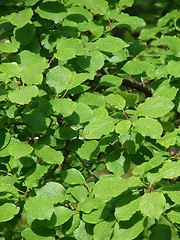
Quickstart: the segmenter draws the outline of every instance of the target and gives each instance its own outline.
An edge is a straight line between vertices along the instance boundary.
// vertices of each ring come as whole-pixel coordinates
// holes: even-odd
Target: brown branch
[[[133,88],[142,92],[145,92],[143,93],[147,96],[145,97],[151,97],[153,96],[153,92],[149,89],[141,84],[141,83],[133,81],[134,80],[128,79],[124,79],[122,83],[122,86],[123,84],[126,88],[127,86]]]

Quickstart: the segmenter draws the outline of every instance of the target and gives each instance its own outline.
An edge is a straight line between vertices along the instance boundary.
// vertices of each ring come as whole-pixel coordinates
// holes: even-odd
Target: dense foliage
[[[123,0],[28,0],[21,1],[9,0],[0,0],[0,7],[0,62],[0,231],[0,239],[51,240],[57,239],[100,240],[129,240],[133,239],[168,240],[179,240],[180,225],[180,185],[178,177],[180,173],[179,147],[180,143],[179,115],[180,111],[180,38],[180,13],[178,0],[141,1]]]

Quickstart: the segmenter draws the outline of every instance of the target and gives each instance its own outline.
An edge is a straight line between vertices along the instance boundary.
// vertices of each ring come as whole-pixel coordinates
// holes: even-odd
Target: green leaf
[[[154,27],[152,28],[146,28],[142,29],[142,30],[139,37],[140,39],[146,41],[150,39],[154,39],[157,37],[155,36],[159,31],[160,33],[161,28],[159,27]]]
[[[66,140],[72,139],[78,136],[78,135],[77,131],[76,131],[69,127],[61,127],[55,131],[54,136],[59,139]]]
[[[79,39],[74,38],[62,39],[61,38],[57,40],[57,48],[59,52],[61,48],[62,49],[71,49],[70,51],[74,50],[73,51],[76,56],[77,55],[84,55],[88,53],[88,52],[84,46],[83,42]],[[83,10],[85,10],[84,8]]]
[[[162,134],[163,130],[163,129],[160,123],[155,119],[150,118],[146,117],[147,118],[141,118],[137,120],[133,123],[133,130],[140,133],[144,136],[148,136],[155,139],[160,138]]]
[[[61,165],[64,159],[62,152],[58,151],[57,151],[54,149],[46,145],[44,146],[39,150],[35,150],[35,154],[39,157],[43,159],[43,161],[44,161],[49,164],[56,164]]]
[[[79,225],[80,221],[79,214],[74,214],[69,220],[62,225],[63,232],[65,232],[67,234],[71,234]]]
[[[21,208],[17,206],[14,204],[10,203],[6,203],[0,206],[0,208],[1,215],[0,216],[0,222],[6,222],[12,219],[12,217],[13,219],[15,215],[18,214],[18,213],[20,209]]]
[[[55,21],[57,23],[62,22],[64,18],[68,15],[67,11],[63,4],[60,3],[60,2],[48,1],[50,2],[45,2],[39,5],[36,11],[40,16],[40,17],[51,20]]]
[[[174,36],[163,36],[161,39],[162,43],[168,46],[171,51],[172,49],[172,51],[176,56],[180,56],[180,39],[178,37]]]
[[[51,102],[53,106],[53,110],[58,114],[62,114],[64,118],[65,117],[69,116],[75,111],[76,107],[76,103],[74,102],[70,99],[62,98],[64,99],[53,99]]]
[[[137,165],[133,171],[131,172],[135,175],[139,175],[137,174],[143,175],[150,170],[154,168],[155,168],[163,163],[166,158],[161,156],[163,155],[159,153],[156,154],[156,155],[147,162],[142,163],[141,165]]]
[[[82,94],[79,99],[79,102],[85,104],[87,104],[89,106],[101,106],[105,105],[105,103],[104,96],[100,95],[101,94],[96,94],[88,92],[83,94]]]
[[[69,84],[68,89],[70,89],[74,88],[78,86],[80,87],[80,84],[89,79],[92,80],[93,80],[94,76],[93,72],[92,74],[90,73],[81,73],[75,74],[77,73],[72,73],[72,75],[70,79],[69,80]]]
[[[152,240],[169,240],[169,236],[170,238],[171,239],[178,240],[179,238],[178,234],[174,230],[169,224],[165,223],[164,225],[163,221],[161,225],[161,221],[159,224],[154,224],[154,226],[152,226],[151,230],[151,234],[149,239]]]
[[[54,206],[52,202],[46,198],[42,196],[34,196],[36,197],[31,197],[31,198],[27,200],[24,207],[26,211],[28,214],[29,215],[34,218],[40,220],[46,219],[50,219],[52,215],[54,210]]]
[[[137,213],[128,221],[120,222],[120,229],[118,223],[116,223],[114,230],[114,234],[112,240],[116,240],[121,239],[126,240],[135,239],[144,229],[144,219],[141,214]]]
[[[115,18],[118,22],[117,21],[114,25],[118,26],[119,28],[126,26],[130,27],[133,30],[146,25],[145,21],[143,19],[136,16],[129,16],[129,15],[125,13],[120,13],[122,14],[117,14],[115,17]],[[123,4],[122,1],[120,1],[120,3],[121,4]]]
[[[119,150],[114,151],[113,153],[109,154],[107,158],[106,159],[106,165],[107,169],[115,175],[120,177],[121,176],[128,170],[129,166],[128,162],[126,162],[124,157]]]
[[[129,220],[132,216],[134,214],[138,211],[140,210],[139,201],[140,203],[140,198],[136,196],[129,195],[125,195],[118,203],[115,210],[115,216],[118,221],[125,221]]]
[[[16,139],[14,139],[12,143],[11,143],[9,148],[8,149],[9,153],[16,158],[19,158],[30,154],[33,150],[33,149],[28,143],[22,142]]]
[[[33,12],[31,8],[25,8],[24,10],[20,11],[17,13],[13,13],[7,16],[6,19],[11,23],[16,26],[20,28],[27,24],[30,20],[33,14]]]
[[[25,229],[21,232],[24,239],[29,240],[33,240],[31,239],[36,240],[54,240],[54,236],[49,236],[49,233],[46,237],[46,234],[45,236],[39,235],[37,232],[37,235],[34,231],[33,232],[31,228],[27,228]]]
[[[109,10],[108,3],[106,1],[102,0],[97,0],[99,1],[93,0],[87,0],[85,1],[84,2],[84,3],[87,9],[89,9],[94,13],[98,14],[105,15],[108,13],[108,8]]]
[[[114,223],[115,225],[115,221],[114,217],[110,217],[101,222],[95,225],[94,230],[94,238],[95,240],[110,239],[112,234]]]
[[[115,131],[121,135],[123,135],[128,131],[131,126],[131,122],[128,120],[124,120],[120,121],[117,125],[116,124]]]
[[[89,121],[93,116],[93,110],[87,105],[83,103],[76,103],[76,107],[75,112],[78,116],[80,124],[81,123],[83,123]]]
[[[64,90],[68,87],[69,81],[72,75],[71,71],[64,67],[59,65],[53,68],[47,73],[46,77],[46,81],[50,88],[51,86],[52,90],[58,93],[62,92]]]
[[[177,134],[176,130],[172,132],[166,132],[166,134],[164,136],[157,140],[157,142],[161,144],[163,146],[167,148],[170,146],[171,146],[175,145],[177,138]]]
[[[130,46],[121,39],[117,37],[109,36],[105,38],[101,38],[97,40],[94,44],[97,49],[107,52],[115,52],[119,51],[124,48]]]
[[[46,164],[47,165],[42,165],[38,164],[34,167],[36,168],[31,168],[29,172],[28,171],[26,176],[25,174],[25,183],[28,188],[32,189],[32,187],[37,187],[39,185],[39,181],[46,172],[47,174],[48,169],[50,166]]]
[[[8,63],[1,63],[0,67],[0,71],[5,74],[8,75],[6,76],[10,78],[13,77],[20,77],[21,75],[21,69],[19,65],[15,62],[12,62]]]
[[[163,193],[168,195],[172,201],[176,203],[176,204],[180,204],[180,190],[179,192],[180,187],[180,183],[178,182],[174,183],[176,184],[172,184],[164,185],[162,189]]]
[[[140,203],[140,209],[142,213],[149,217],[153,217],[157,219],[159,219],[164,210],[165,205],[166,201],[165,197],[164,196],[161,192],[152,192],[148,194],[144,194],[141,198]]]
[[[106,202],[110,200],[114,197],[116,197],[126,190],[131,187],[135,187],[136,186],[141,185],[140,179],[133,176],[127,179],[124,179],[120,177],[113,177],[101,178],[95,185],[93,192],[97,198],[101,200],[102,201]]]
[[[72,48],[60,48],[59,50],[58,48],[57,54],[56,52],[54,56],[58,59],[61,60],[66,60],[74,58],[76,56],[75,54],[75,50]]]
[[[28,104],[31,100],[32,98],[37,96],[39,92],[39,90],[36,86],[32,85],[33,86],[24,86],[24,87],[20,89],[16,89],[15,91],[11,92],[9,92],[8,96],[10,101],[14,103],[20,104],[21,105]]]
[[[99,204],[98,209],[94,209],[92,212],[88,213],[83,213],[83,216],[82,217],[85,222],[92,224],[96,224],[102,221],[104,220],[102,219],[106,219],[109,216],[110,210],[106,205],[105,203],[101,202],[99,202]]]
[[[20,46],[20,42],[19,44],[13,37],[11,40],[11,42],[8,40],[7,40],[0,44],[0,51],[7,53],[13,53],[17,52]]]
[[[71,194],[79,203],[83,202],[86,198],[88,194],[87,189],[83,186],[74,186],[70,188],[69,188],[67,192],[67,194],[70,193],[71,193]]]
[[[168,218],[170,218],[170,219],[172,222],[180,224],[180,213],[176,211],[172,210],[167,214]]]
[[[80,204],[78,206],[78,210],[83,212],[86,213],[90,213],[92,210],[97,209],[98,209],[99,204],[99,200],[93,197],[91,193],[86,199],[83,200],[85,201],[80,202]]]
[[[18,195],[18,191],[15,187],[10,184],[6,183],[3,181],[4,182],[0,182],[0,192],[4,192],[5,194],[5,192],[11,195]]]
[[[15,37],[18,42],[22,44],[20,45],[26,45],[28,44],[33,40],[34,36],[36,33],[35,25],[33,24],[27,23],[29,24],[27,24],[21,28],[16,28],[15,31]]]
[[[93,118],[89,123],[84,129],[83,134],[84,138],[89,139],[96,139],[102,137],[102,135],[106,135],[113,131],[114,130],[114,126],[116,122],[116,120],[110,117],[102,117],[100,118]]]
[[[174,162],[170,160],[168,160],[164,163],[163,167],[159,170],[160,177],[163,178],[168,178],[172,179],[178,177],[180,174],[180,161]]]
[[[143,116],[147,116],[155,118],[161,117],[163,116],[173,109],[174,105],[172,101],[165,97],[150,97],[152,98],[147,98],[144,103],[140,104],[137,109],[138,114]]]
[[[39,55],[33,53],[29,51],[25,50],[26,51],[22,51],[19,55],[21,59],[21,65],[20,65],[22,69],[22,81],[28,85],[35,84],[39,84],[42,82],[43,78],[42,72],[48,67],[48,64],[45,58],[44,58]]]
[[[40,133],[46,130],[50,123],[50,119],[49,118],[45,118],[45,116],[40,109],[41,108],[36,107],[31,113],[27,114],[27,113],[23,116],[23,120],[24,120],[26,125],[31,132],[35,134]]]
[[[104,75],[101,79],[99,83],[101,84],[99,85],[111,86],[115,86],[119,87],[122,83],[122,81],[123,79],[119,77],[112,75]]]
[[[83,159],[90,160],[92,155],[93,155],[93,152],[97,149],[98,143],[98,141],[94,140],[90,141],[83,142],[85,143],[78,149],[77,154]]]
[[[124,99],[119,95],[109,94],[109,95],[105,97],[105,101],[110,105],[118,109],[118,110],[122,110],[125,106],[125,102],[126,103]]]
[[[130,7],[134,4],[134,0],[121,0],[119,3],[119,7],[121,8],[123,6]]]
[[[132,93],[129,93],[121,91],[117,91],[113,94],[118,94],[124,98],[126,102],[126,106],[130,106],[135,107],[135,103],[137,99],[137,95]]]
[[[54,208],[54,213],[56,217],[56,225],[54,226],[60,226],[69,220],[73,214],[73,210],[72,212],[71,210],[67,208],[62,206],[59,206]]]
[[[85,182],[85,180],[82,174],[77,169],[73,168],[70,169],[66,171],[62,171],[61,174],[61,176],[64,182],[71,184],[84,184]]]
[[[154,94],[155,97],[162,97],[167,96],[165,97],[171,100],[173,100],[175,97],[177,93],[178,89],[173,86],[170,86],[169,80],[164,80],[159,86],[156,90]]]
[[[104,63],[104,57],[102,53],[98,51],[91,51],[89,55],[87,56],[77,56],[76,59],[78,65],[84,70],[88,71],[90,73],[95,74],[97,70],[99,70],[103,67]]]
[[[66,191],[62,185],[56,182],[50,182],[46,183],[46,185],[39,189],[35,189],[37,195],[40,196],[44,197],[51,201],[51,202],[55,204],[60,203],[64,201],[65,201],[66,197]]]
[[[172,60],[170,61],[169,62],[167,66],[168,72],[168,73],[176,77],[176,78],[179,77],[180,77],[180,63]]]
[[[129,74],[131,74],[135,75],[143,73],[145,71],[147,71],[147,75],[149,76],[150,71],[155,73],[155,69],[149,62],[145,61],[133,60],[128,61],[125,65],[124,65],[122,69]]]

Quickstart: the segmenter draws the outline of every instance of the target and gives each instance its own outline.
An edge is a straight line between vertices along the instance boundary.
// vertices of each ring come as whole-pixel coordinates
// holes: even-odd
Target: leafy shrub
[[[180,41],[179,37],[180,21],[180,12],[175,8],[163,15],[163,8],[168,9],[167,1],[159,1],[159,19],[154,18],[147,20],[148,26],[141,17],[127,14],[133,12],[133,0],[61,0],[42,0],[8,1],[1,1],[1,30],[0,99],[0,227],[1,239],[50,240],[59,239],[99,240],[103,239],[122,240],[138,239],[163,240],[178,239],[180,219],[179,208],[180,201],[178,177],[180,173],[179,149],[180,143],[179,117],[180,109],[179,79],[180,75]],[[173,1],[173,6],[178,6],[178,1]]]

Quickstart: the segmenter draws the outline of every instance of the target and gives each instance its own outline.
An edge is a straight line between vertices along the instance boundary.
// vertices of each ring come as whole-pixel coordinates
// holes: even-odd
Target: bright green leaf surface
[[[114,130],[114,126],[116,121],[113,118],[109,117],[105,117],[103,118],[93,118],[90,122],[85,128],[83,134],[84,137],[88,139],[95,139],[99,138],[103,135],[107,135],[108,134]]]
[[[6,222],[12,219],[19,212],[20,208],[14,204],[10,203],[6,203],[0,206],[0,208],[1,215],[0,216],[0,222]]]
[[[179,224],[180,224],[180,213],[173,210],[171,211],[167,214],[168,218],[170,218],[171,221],[176,222]]]
[[[31,239],[36,240],[54,240],[54,236],[47,236],[49,235],[45,236],[42,236],[37,233],[37,234],[32,231],[31,228],[26,228],[26,229],[22,231],[22,235],[24,239],[25,238],[27,240],[33,240]]]
[[[110,37],[102,38],[100,39],[95,42],[95,46],[99,49],[103,51],[110,52],[116,52],[122,49],[123,48],[128,47],[129,45],[125,43],[122,39],[116,37],[108,36]]]
[[[172,60],[170,62],[169,60],[168,66],[167,64],[168,73],[176,77],[180,77],[180,63]]]
[[[120,121],[117,125],[116,124],[115,131],[121,135],[125,134],[129,129],[131,126],[131,122],[128,120],[124,120]]]
[[[37,9],[36,12],[43,18],[55,21],[56,22],[61,22],[67,15],[67,11],[63,4],[60,3],[60,2],[48,1],[50,2],[45,2],[40,5]]]
[[[123,225],[121,226],[120,224],[120,229],[117,222],[114,229],[114,234],[112,240],[116,240],[121,239],[126,240],[135,239],[144,229],[144,220],[142,216],[139,213],[133,217],[128,221],[121,222],[119,223]]]
[[[163,116],[173,109],[174,105],[171,100],[168,99],[164,97],[150,97],[152,98],[147,98],[145,102],[140,105],[139,106],[137,109],[139,115],[147,116],[155,118],[161,117]]]
[[[101,85],[110,86],[115,86],[119,87],[122,83],[122,78],[112,75],[105,75],[101,78],[100,83]]]
[[[14,140],[10,146],[8,150],[10,154],[16,158],[19,158],[25,156],[29,154],[33,151],[33,149],[29,144],[24,142],[20,142],[19,140]]]
[[[13,102],[17,103],[22,105],[27,104],[30,102],[33,97],[36,97],[39,91],[37,87],[34,85],[30,86],[25,86],[21,89],[17,89],[14,91],[9,93],[8,96],[10,101]]]
[[[46,185],[41,188],[36,190],[36,194],[40,196],[42,196],[50,200],[52,203],[57,204],[58,202],[62,203],[61,202],[65,201],[66,197],[66,192],[63,186],[60,184],[56,182],[48,182]]]
[[[120,200],[115,210],[115,216],[118,221],[126,221],[130,219],[134,213],[135,213],[140,210],[139,203],[140,202],[140,198],[132,198],[134,197],[128,198],[128,196],[125,196],[124,199]]]
[[[133,129],[138,132],[142,134],[144,136],[148,136],[155,139],[160,138],[161,134],[162,136],[163,129],[161,125],[156,119],[149,118],[145,117],[147,118],[141,118],[135,121],[133,125],[134,127]]]
[[[62,114],[64,118],[65,117],[66,117],[72,114],[76,108],[76,103],[71,100],[72,99],[68,99],[62,98],[64,99],[54,99],[52,100],[53,110],[58,114]]]
[[[130,187],[134,187],[140,185],[140,179],[138,178],[133,177],[126,179],[124,179],[120,177],[106,177],[108,178],[103,178],[98,181],[95,186],[93,190],[93,194],[94,193],[96,197],[105,202],[106,202],[113,198],[114,197],[116,197],[126,190]]]
[[[33,12],[31,8],[25,8],[25,9],[21,11],[18,13],[13,13],[7,16],[7,20],[11,22],[14,25],[19,27],[20,28],[22,27],[29,22],[33,14]]]
[[[161,214],[163,213],[166,200],[164,196],[161,192],[152,192],[148,194],[144,194],[141,198],[140,202],[140,206],[141,212],[147,216],[157,218],[155,219],[159,219]]]
[[[54,208],[54,213],[56,217],[56,226],[59,226],[68,221],[73,214],[73,210],[72,212],[71,210],[67,208],[62,206],[59,206]]]
[[[93,110],[87,105],[83,103],[77,103],[76,106],[75,112],[78,116],[80,123],[83,123],[88,121],[92,118],[93,114]]]
[[[9,78],[16,76],[16,77],[20,77],[21,75],[21,69],[19,65],[15,62],[10,62],[12,63],[2,63],[0,66],[0,71],[5,74],[8,76],[6,77],[11,77]]]
[[[70,169],[66,171],[62,171],[61,174],[61,176],[64,181],[65,182],[71,184],[81,184],[85,183],[85,180],[82,174],[77,169],[73,168]]]
[[[164,164],[162,168],[160,169],[159,174],[160,172],[160,177],[163,178],[170,178],[170,179],[178,177],[180,174],[180,161],[174,162],[170,160],[167,160]]]
[[[118,109],[118,110],[122,110],[125,106],[125,101],[121,96],[116,94],[117,95],[111,94],[105,97],[105,101],[112,106]]]
[[[79,148],[77,152],[79,156],[83,159],[90,160],[91,156],[95,150],[96,150],[98,145],[98,141],[94,140],[85,142],[84,143],[81,147],[82,148]]]
[[[60,151],[57,151],[50,147],[46,145],[44,147],[39,150],[35,150],[35,154],[39,157],[43,159],[46,163],[52,164],[56,164],[61,165],[63,161],[64,160],[63,155]]]
[[[42,82],[43,78],[42,72],[48,67],[48,64],[45,58],[43,58],[39,55],[33,53],[29,51],[25,50],[26,51],[23,51],[19,54],[21,59],[21,65],[20,65],[22,69],[22,78],[23,82],[29,84],[27,85],[35,84],[39,84]]]
[[[34,197],[30,197],[32,198],[28,199],[24,206],[27,213],[32,217],[39,220],[48,219],[52,216],[54,210],[54,206],[52,202],[46,198],[42,196],[36,196]]]
[[[52,90],[57,92],[58,93],[59,93],[66,89],[68,85],[68,81],[70,78],[72,74],[71,71],[66,68],[62,66],[57,66],[53,68],[47,73],[46,81],[48,85],[52,88]]]

